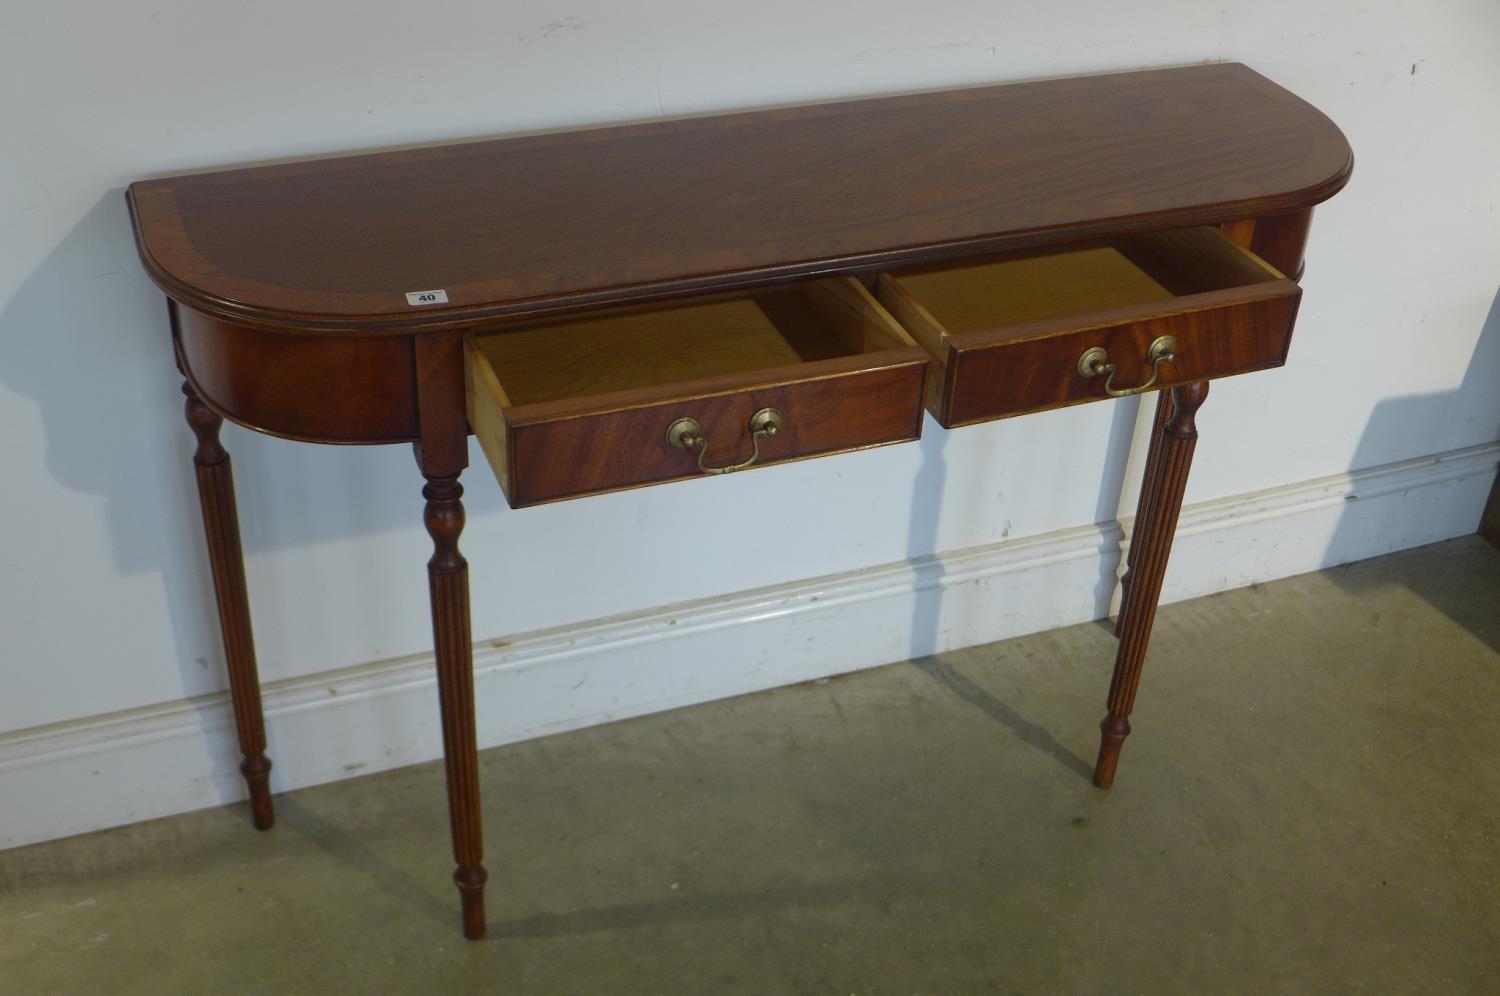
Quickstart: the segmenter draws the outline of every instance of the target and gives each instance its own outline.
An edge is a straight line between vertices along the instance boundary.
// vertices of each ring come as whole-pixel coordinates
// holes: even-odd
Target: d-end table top
[[[373,333],[455,328],[486,321],[761,284],[798,277],[1108,235],[1125,230],[1216,222],[1306,208],[1331,196],[1347,182],[1353,157],[1343,134],[1322,112],[1240,64],[1224,64],[989,86],[615,126],[219,171],[136,182],[128,190],[138,245],[151,277],[175,300],[229,320],[296,330]],[[408,293],[441,290],[447,303],[411,305]]]

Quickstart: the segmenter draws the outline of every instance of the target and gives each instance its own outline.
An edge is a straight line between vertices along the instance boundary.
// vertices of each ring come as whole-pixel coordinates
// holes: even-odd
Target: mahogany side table
[[[428,566],[453,847],[466,936],[484,935],[483,868],[466,558],[459,552],[468,433],[475,433],[514,507],[916,439],[926,408],[944,428],[1142,392],[1160,392],[1118,625],[1119,646],[1093,781],[1108,789],[1125,739],[1210,379],[1282,365],[1290,342],[1311,208],[1344,186],[1353,164],[1346,139],[1322,113],[1242,65],[1215,65],[905,95],[460,144],[139,181],[128,192],[140,257],[167,298],[184,393],[246,781],[256,828],[273,825],[266,743],[229,458],[217,438],[223,418],[293,441],[415,445],[433,550]]]

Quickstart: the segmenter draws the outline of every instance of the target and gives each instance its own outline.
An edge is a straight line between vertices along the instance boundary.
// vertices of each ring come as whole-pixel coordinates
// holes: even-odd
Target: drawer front
[[[744,463],[753,453],[749,421],[761,409],[772,408],[782,415],[776,434],[758,440],[757,466],[918,438],[920,433],[925,359],[913,349],[903,362],[873,368],[838,371],[822,375],[592,413],[560,417],[532,416],[509,426],[509,497],[514,507],[703,475],[695,449],[674,447],[668,440],[668,426],[683,417],[695,419],[706,442],[702,463],[709,469]]]
[[[1150,348],[1163,335],[1177,340],[1173,360],[1161,363],[1153,389],[1223,377],[1284,364],[1289,346],[1301,289],[1283,279],[1255,286],[1176,299],[1173,313],[1144,313],[1132,318],[1115,315],[1104,321],[1075,320],[1070,328],[1048,331],[1040,322],[1037,333],[988,342],[982,333],[951,336],[938,417],[948,427],[1107,398],[1106,374],[1087,376],[1079,369],[1080,359],[1089,348],[1102,347],[1115,370],[1111,386],[1120,391],[1148,383],[1153,371]]]
[[[513,507],[699,476],[710,476],[791,460],[919,438],[928,356],[856,279],[831,279],[545,320],[531,324],[471,333],[466,340],[469,421]]]

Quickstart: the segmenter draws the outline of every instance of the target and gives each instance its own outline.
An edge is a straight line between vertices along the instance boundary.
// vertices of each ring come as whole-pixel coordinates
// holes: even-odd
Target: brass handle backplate
[[[763,408],[755,413],[748,422],[748,428],[752,443],[752,454],[742,462],[726,466],[716,467],[706,466],[704,462],[709,442],[702,432],[700,423],[694,418],[684,417],[674,420],[667,428],[667,441],[676,449],[697,449],[697,464],[700,471],[707,474],[727,474],[745,469],[755,464],[760,456],[759,449],[759,440],[774,436],[782,427],[783,417],[775,408]]]
[[[1158,381],[1162,365],[1176,360],[1177,343],[1173,336],[1165,335],[1154,340],[1148,349],[1148,357],[1152,364],[1151,376],[1143,383],[1131,388],[1115,388],[1112,381],[1117,368],[1109,359],[1105,348],[1097,346],[1089,348],[1080,357],[1077,364],[1079,374],[1087,378],[1105,374],[1104,390],[1109,396],[1117,398],[1131,396],[1150,390]]]

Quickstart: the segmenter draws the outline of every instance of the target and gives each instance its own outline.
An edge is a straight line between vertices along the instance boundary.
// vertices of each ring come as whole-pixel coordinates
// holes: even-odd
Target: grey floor
[[[1087,781],[1114,643],[1097,623],[498,749],[484,755],[490,939],[466,944],[457,932],[440,769],[427,765],[277,797],[280,825],[269,835],[250,830],[242,807],[211,810],[0,854],[0,993],[799,993],[1500,991],[1500,552],[1473,537],[1163,609],[1115,790],[1101,793]]]

